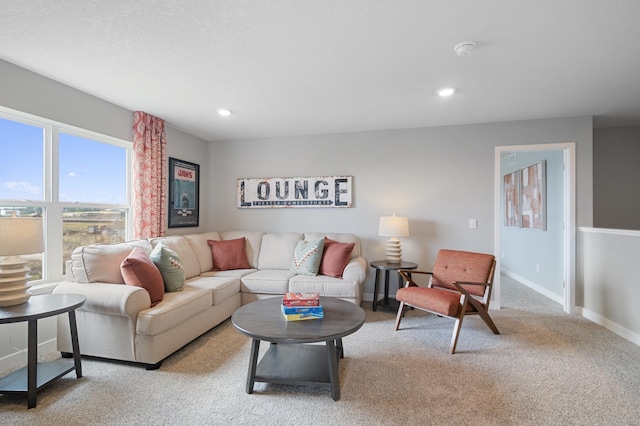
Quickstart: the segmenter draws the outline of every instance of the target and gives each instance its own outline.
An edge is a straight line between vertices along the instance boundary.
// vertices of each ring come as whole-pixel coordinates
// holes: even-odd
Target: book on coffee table
[[[324,317],[322,306],[291,306],[281,305],[281,309],[284,316],[287,321],[294,321],[315,319],[319,319]]]
[[[285,306],[320,306],[320,302],[319,293],[286,293],[283,298],[282,304]]]

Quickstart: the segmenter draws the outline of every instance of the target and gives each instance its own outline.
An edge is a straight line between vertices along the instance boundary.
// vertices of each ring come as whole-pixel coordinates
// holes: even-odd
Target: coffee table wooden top
[[[310,343],[338,339],[353,333],[363,326],[365,319],[365,312],[360,306],[337,298],[325,297],[320,297],[320,303],[323,308],[324,317],[320,319],[293,321],[287,321],[281,311],[282,297],[274,297],[250,303],[236,310],[231,319],[234,326],[242,333],[252,338],[277,343]]]

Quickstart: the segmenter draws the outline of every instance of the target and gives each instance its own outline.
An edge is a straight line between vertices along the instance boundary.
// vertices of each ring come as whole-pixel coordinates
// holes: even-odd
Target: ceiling
[[[297,0],[31,0],[3,2],[0,17],[0,58],[133,111],[141,110],[167,120],[172,126],[209,141],[435,126],[593,115],[595,127],[640,126],[640,0]],[[478,46],[469,56],[458,56],[453,48],[459,41],[474,40]],[[456,87],[456,93],[447,99],[439,97],[436,90],[445,86]],[[218,117],[216,108],[231,108],[235,113],[229,118]]]

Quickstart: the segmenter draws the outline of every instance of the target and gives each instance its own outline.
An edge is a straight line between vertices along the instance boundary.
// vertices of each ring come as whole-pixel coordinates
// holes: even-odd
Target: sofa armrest
[[[350,260],[344,269],[342,278],[347,281],[353,281],[359,283],[359,284],[364,282],[366,278],[367,270],[367,263],[363,256],[358,257]]]
[[[110,315],[122,316],[136,319],[140,311],[151,307],[151,302],[149,294],[146,290],[140,287],[131,286],[120,284],[98,283],[79,283],[68,281],[64,281],[55,287],[52,293],[57,294],[68,294],[70,293],[83,295],[87,297],[85,304],[79,309],[86,311]]]

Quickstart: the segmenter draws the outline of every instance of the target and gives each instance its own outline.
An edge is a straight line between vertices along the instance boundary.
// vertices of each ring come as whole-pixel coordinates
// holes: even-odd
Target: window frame
[[[63,209],[76,207],[121,209],[126,211],[126,217],[125,240],[131,240],[133,233],[133,215],[131,178],[133,143],[128,141],[52,120],[0,106],[0,118],[32,126],[40,127],[44,130],[43,151],[43,165],[42,200],[26,200],[0,199],[0,205],[15,207],[40,207],[43,211],[45,248],[43,256],[43,279],[30,282],[31,294],[49,293],[51,288],[64,279],[63,250]],[[59,197],[59,137],[61,133],[77,137],[124,148],[126,153],[126,184],[125,204],[92,203],[78,202],[60,202]]]

